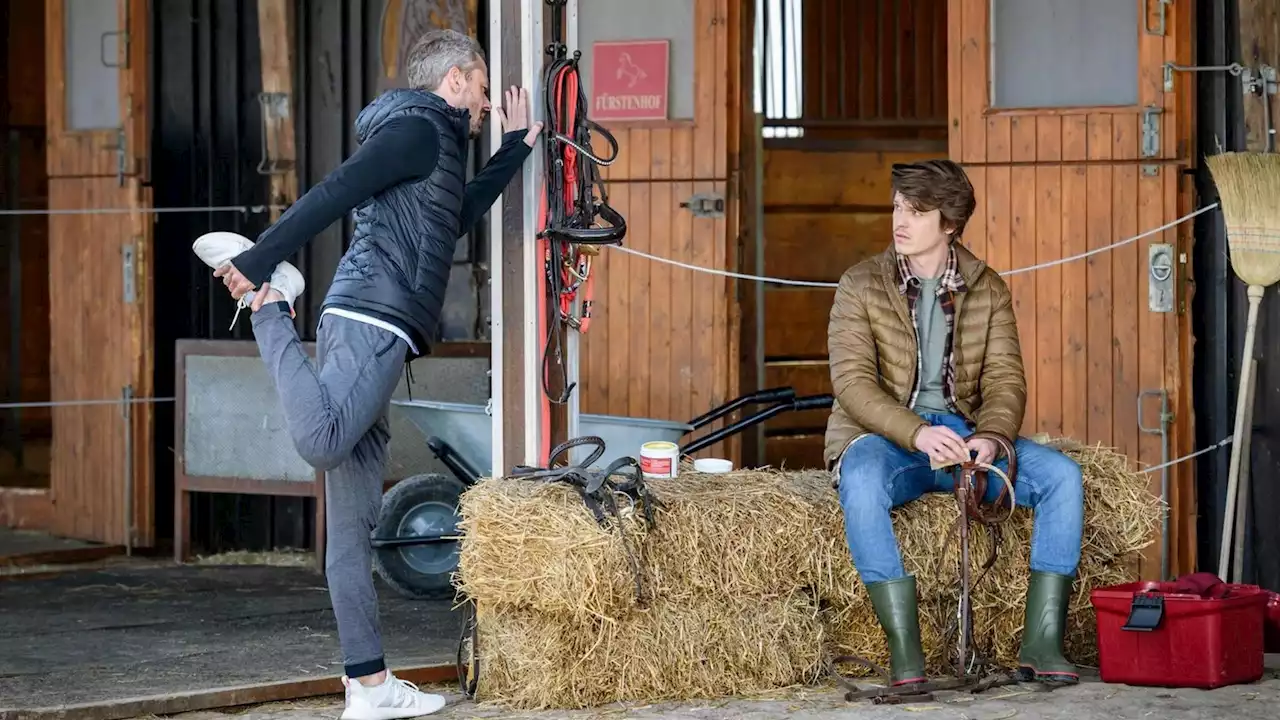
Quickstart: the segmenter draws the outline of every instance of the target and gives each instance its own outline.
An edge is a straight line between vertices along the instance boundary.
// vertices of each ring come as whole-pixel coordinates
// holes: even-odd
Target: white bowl
[[[731,472],[733,469],[733,465],[731,461],[725,459],[713,458],[704,458],[702,459],[696,459],[694,463],[694,471],[704,473],[714,473],[719,474]]]

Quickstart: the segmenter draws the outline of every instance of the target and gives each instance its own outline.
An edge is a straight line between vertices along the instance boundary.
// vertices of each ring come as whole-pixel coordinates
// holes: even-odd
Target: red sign
[[[620,120],[666,120],[668,115],[669,75],[669,40],[644,40],[640,41],[601,41],[593,44],[592,93],[591,118],[597,121]]]

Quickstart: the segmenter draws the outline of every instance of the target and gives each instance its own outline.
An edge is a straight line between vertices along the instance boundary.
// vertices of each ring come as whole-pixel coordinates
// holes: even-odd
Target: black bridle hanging
[[[580,51],[569,54],[563,33],[563,14],[568,0],[545,0],[551,11],[551,41],[546,50],[549,57],[542,76],[547,129],[543,138],[545,153],[545,191],[542,200],[543,229],[537,236],[543,244],[545,282],[545,346],[543,351],[542,384],[547,399],[558,404],[566,403],[572,392],[562,354],[564,336],[569,328],[585,334],[590,320],[592,279],[591,264],[601,245],[620,245],[626,233],[625,219],[608,204],[608,196],[598,168],[616,162],[619,148],[616,140],[608,131],[588,118],[589,104],[579,74]],[[592,133],[604,138],[612,150],[607,158],[600,157],[592,151]],[[560,391],[554,392],[550,382],[553,365],[559,365]],[[581,290],[583,303],[581,316],[574,316],[573,305]]]

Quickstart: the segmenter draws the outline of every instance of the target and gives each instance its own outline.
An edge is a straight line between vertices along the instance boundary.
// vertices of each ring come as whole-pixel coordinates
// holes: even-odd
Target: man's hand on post
[[[505,102],[502,106],[494,107],[493,111],[499,119],[504,133],[529,128],[524,141],[530,148],[534,146],[543,126],[542,121],[532,122],[532,106],[529,101],[529,94],[527,89],[513,86],[505,92]]]

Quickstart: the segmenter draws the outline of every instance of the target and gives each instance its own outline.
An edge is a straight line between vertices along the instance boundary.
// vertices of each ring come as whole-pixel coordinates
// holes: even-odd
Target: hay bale
[[[843,516],[828,473],[744,470],[725,475],[681,474],[678,478],[648,483],[661,505],[651,532],[629,508],[621,524],[600,525],[571,488],[513,480],[486,480],[471,488],[462,498],[459,588],[481,608],[481,677],[489,696],[527,707],[578,706],[608,701],[692,697],[742,692],[739,667],[726,660],[699,661],[707,652],[764,663],[758,674],[741,676],[741,682],[757,687],[792,682],[796,672],[772,670],[766,635],[787,614],[795,633],[809,633],[809,648],[820,634],[831,655],[856,654],[882,664],[889,660],[883,634],[845,545]],[[1160,502],[1148,492],[1148,477],[1132,471],[1126,458],[1108,449],[1056,441],[1083,468],[1086,523],[1078,576],[1069,616],[1067,655],[1074,661],[1089,664],[1096,655],[1088,593],[1096,586],[1132,581],[1139,552],[1153,542],[1161,515]],[[906,570],[917,577],[925,649],[932,672],[940,672],[949,649],[944,633],[955,613],[959,548],[953,542],[943,554],[940,546],[959,514],[953,496],[933,493],[891,513]],[[1033,513],[1020,508],[1004,526],[1000,558],[973,593],[975,645],[1003,664],[1016,662],[1028,576]],[[642,579],[651,608],[638,607],[631,565],[621,540],[624,534],[639,551]],[[989,543],[984,531],[972,535],[971,570],[975,579]],[[783,658],[803,658],[799,636],[786,636]],[[788,668],[807,667],[807,660],[787,660]],[[767,598],[788,598],[787,611]],[[803,610],[793,603],[812,598]]]
[[[585,708],[622,700],[641,702],[727,696],[814,682],[820,676],[823,631],[813,599],[801,591],[785,597],[729,598],[692,605],[660,601],[621,620],[588,619],[582,622],[567,621],[566,616],[528,610],[499,610],[476,603],[480,661],[476,699],[524,709]]]
[[[621,529],[598,524],[575,491],[562,485],[488,479],[469,489],[462,499],[459,587],[467,596],[494,605],[574,615],[575,619],[617,617],[631,610],[636,600],[634,577],[618,532],[641,546],[645,592],[667,600],[692,602],[701,595],[746,597],[788,594],[797,589],[796,570],[825,565],[830,528],[820,523],[835,501],[828,472],[779,473],[749,471],[723,475],[683,473],[675,479],[650,481],[649,488],[661,503],[654,532],[648,533],[637,514],[628,507]]]

